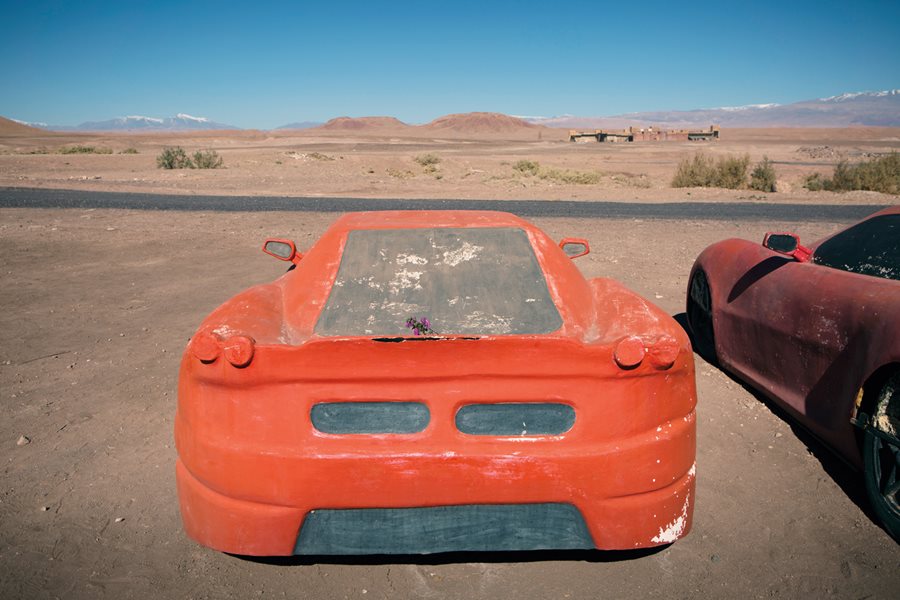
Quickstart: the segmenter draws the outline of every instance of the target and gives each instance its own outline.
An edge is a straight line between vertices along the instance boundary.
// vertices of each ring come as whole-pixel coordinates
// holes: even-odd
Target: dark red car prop
[[[761,245],[733,238],[709,246],[700,254],[692,269],[687,297],[687,317],[699,350],[775,401],[847,461],[864,471],[866,488],[874,509],[891,535],[900,536],[900,472],[900,280],[900,205],[880,212],[807,248],[794,233],[767,233]]]
[[[691,528],[695,480],[695,391],[693,356],[687,335],[669,315],[609,278],[586,280],[570,258],[588,253],[587,241],[568,238],[557,244],[535,226],[507,213],[427,211],[350,214],[339,219],[305,255],[289,240],[269,239],[264,251],[294,264],[280,279],[236,295],[207,317],[186,348],[181,365],[175,432],[179,457],[176,470],[181,512],[188,536],[213,549],[247,555],[424,553],[469,550],[527,550],[547,548],[631,549],[669,544]]]

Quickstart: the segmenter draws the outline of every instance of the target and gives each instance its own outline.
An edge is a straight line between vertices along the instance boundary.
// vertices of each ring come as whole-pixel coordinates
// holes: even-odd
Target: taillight
[[[622,339],[615,347],[614,356],[616,362],[622,369],[633,369],[640,365],[645,358],[656,368],[665,369],[672,367],[677,358],[680,351],[680,347],[677,340],[671,336],[663,336],[646,346],[643,340],[637,336],[629,336]]]
[[[191,350],[193,355],[202,362],[207,363],[214,362],[220,354],[221,350],[221,339],[218,335],[208,332],[204,332],[195,336],[191,343]]]
[[[673,365],[678,356],[680,349],[679,345],[676,339],[670,336],[662,336],[648,348],[649,361],[656,367],[662,369],[668,369]]]
[[[224,356],[226,360],[234,366],[239,368],[247,366],[252,360],[255,349],[255,343],[252,338],[242,335],[235,335],[224,339],[218,334],[211,332],[204,332],[195,336],[191,343],[191,352],[200,361],[207,364],[216,361],[220,354]]]
[[[254,343],[252,339],[246,336],[239,335],[228,338],[224,341],[222,347],[225,358],[235,367],[246,367],[251,361],[254,354]]]
[[[614,357],[617,364],[622,368],[629,369],[637,367],[642,361],[645,355],[645,350],[643,342],[638,336],[628,336],[620,341],[617,345],[614,352]]]

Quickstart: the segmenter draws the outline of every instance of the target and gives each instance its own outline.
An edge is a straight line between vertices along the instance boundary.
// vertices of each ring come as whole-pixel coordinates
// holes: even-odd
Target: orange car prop
[[[305,255],[288,240],[268,240],[263,250],[294,265],[273,283],[253,287],[227,301],[206,319],[188,345],[181,364],[175,433],[179,457],[176,470],[181,512],[187,535],[207,547],[243,555],[312,555],[583,548],[630,549],[668,544],[685,535],[691,527],[695,481],[695,389],[693,357],[686,333],[666,313],[609,278],[586,280],[570,258],[588,253],[587,241],[567,238],[558,245],[530,223],[507,213],[458,211],[352,213],[339,219]]]

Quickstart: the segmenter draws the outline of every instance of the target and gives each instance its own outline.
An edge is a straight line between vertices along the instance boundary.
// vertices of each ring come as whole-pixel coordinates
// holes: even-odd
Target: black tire
[[[687,312],[687,318],[695,351],[712,364],[716,362],[715,338],[713,320],[711,295],[707,277],[703,270],[696,270],[691,280],[688,291]]]
[[[865,486],[872,508],[888,533],[895,539],[900,541],[900,440],[895,426],[900,422],[900,372],[895,372],[880,390],[870,425],[865,430],[863,441],[863,450]],[[884,425],[876,426],[878,420],[891,422],[893,427]]]

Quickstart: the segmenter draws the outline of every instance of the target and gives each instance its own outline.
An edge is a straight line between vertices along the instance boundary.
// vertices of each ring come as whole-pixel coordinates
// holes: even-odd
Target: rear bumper
[[[691,527],[694,493],[695,426],[693,413],[640,436],[597,447],[590,453],[530,452],[528,443],[519,444],[517,455],[487,456],[459,454],[404,456],[374,451],[365,455],[282,457],[234,454],[217,459],[243,484],[226,489],[206,483],[179,458],[176,471],[184,529],[193,540],[217,550],[244,555],[340,554],[345,553],[411,553],[456,550],[563,548],[634,549],[670,543],[687,534]],[[387,543],[376,547],[318,540],[304,546],[299,543],[307,515],[326,509],[407,509],[411,518],[419,507],[535,506],[549,503],[575,508],[571,513],[581,517],[586,537],[575,536],[563,525],[557,538],[544,532],[536,541],[525,523],[520,536],[507,524],[503,530],[531,540],[531,546],[500,540],[488,547],[477,535],[449,547],[431,532],[428,518],[420,528],[420,536],[434,538],[434,544],[409,543],[414,538],[398,536],[395,544]],[[383,514],[356,510],[354,523],[366,530],[366,517],[385,519]],[[473,528],[484,526],[485,511],[466,510]],[[537,514],[510,509],[509,514]]]

